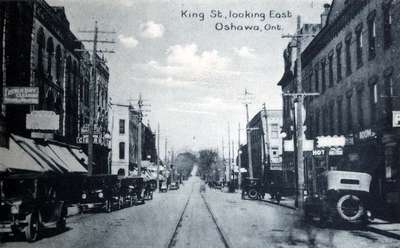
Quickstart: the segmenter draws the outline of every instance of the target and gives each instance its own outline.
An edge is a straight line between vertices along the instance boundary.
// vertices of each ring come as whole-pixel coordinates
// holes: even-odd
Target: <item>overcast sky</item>
[[[101,47],[115,50],[116,54],[106,55],[110,71],[110,95],[114,103],[127,103],[129,99],[136,99],[140,91],[151,107],[145,121],[149,120],[154,131],[159,121],[161,128],[161,141],[168,137],[169,147],[173,147],[176,151],[189,148],[221,148],[222,137],[227,141],[228,133],[227,129],[229,121],[231,128],[231,137],[237,146],[238,122],[243,127],[245,123],[245,109],[240,100],[245,88],[254,94],[253,104],[250,105],[250,117],[260,110],[264,101],[268,109],[281,109],[280,89],[277,84],[283,73],[283,61],[282,52],[288,41],[281,38],[281,34],[294,33],[296,26],[296,16],[301,14],[303,23],[319,23],[323,4],[330,1],[312,0],[196,0],[47,0],[50,5],[64,6],[73,31],[81,38],[90,38],[76,32],[83,29],[93,29],[94,21],[98,21],[100,30],[114,30],[118,33],[114,35],[100,36],[107,39],[114,39],[118,42],[113,46],[101,45]],[[216,23],[257,25],[262,28],[267,24],[280,25],[283,30],[267,31],[218,31],[215,27]],[[252,13],[267,13],[266,19],[258,18],[229,19],[229,9],[236,13],[248,11]],[[292,12],[292,18],[269,19],[270,10],[277,12]],[[222,19],[210,18],[211,10],[220,10],[223,14]],[[190,18],[189,13],[205,13],[205,18]],[[240,140],[244,141],[244,133]]]

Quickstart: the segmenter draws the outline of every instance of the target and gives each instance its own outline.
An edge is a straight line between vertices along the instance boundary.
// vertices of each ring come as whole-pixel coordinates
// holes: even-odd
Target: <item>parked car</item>
[[[135,204],[140,203],[138,202],[144,203],[144,185],[143,178],[141,177],[125,177],[121,179],[120,198],[122,199],[124,207],[126,205],[132,206]]]
[[[305,198],[304,211],[306,218],[310,220],[316,218],[318,218],[322,224],[330,223],[366,224],[372,216],[372,214],[369,208],[370,204],[370,197],[369,188],[370,190],[371,177],[369,174],[365,173],[346,171],[329,171],[323,174],[322,182],[318,192],[317,191]]]
[[[167,182],[162,182],[160,188],[160,192],[167,192],[168,189]]]
[[[262,182],[260,179],[256,178],[244,178],[242,188],[242,192],[241,196],[243,200],[244,198],[245,200],[246,196],[250,199],[253,200],[261,199],[263,196],[263,189]]]
[[[178,182],[172,182],[170,185],[169,189],[172,190],[178,190],[179,189],[179,185]]]
[[[107,212],[111,212],[115,208],[121,209],[123,205],[123,199],[120,194],[121,182],[117,175],[95,175],[91,176],[87,176],[83,179],[80,204],[83,211],[90,209],[102,209]]]
[[[145,184],[144,189],[145,187],[144,194],[144,198],[147,200],[152,200],[153,198],[153,192],[156,190],[157,186],[157,181],[153,179],[152,179],[145,181]]]
[[[64,230],[66,226],[67,207],[58,191],[61,186],[58,182],[57,177],[43,174],[24,174],[22,175],[10,175],[0,179],[0,234],[14,233],[15,234],[24,233],[26,240],[30,242],[38,240],[44,228],[56,228],[60,231]]]

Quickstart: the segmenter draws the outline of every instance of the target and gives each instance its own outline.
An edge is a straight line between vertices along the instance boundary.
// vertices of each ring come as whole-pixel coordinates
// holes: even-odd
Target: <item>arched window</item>
[[[125,169],[121,168],[120,168],[117,173],[118,176],[125,176]]]
[[[54,46],[52,37],[49,37],[47,40],[47,73],[50,78],[52,75],[52,67],[54,51]]]
[[[55,57],[56,63],[56,80],[58,84],[61,84],[62,80],[62,54],[60,46],[58,45],[56,49],[56,53]]]
[[[54,106],[55,108],[54,103],[55,101],[54,100],[53,93],[50,91],[48,91],[46,98],[46,110],[54,110]]]
[[[65,87],[67,95],[71,94],[70,93],[71,81],[71,75],[72,65],[71,58],[72,57],[68,56],[66,64],[66,83]]]
[[[37,68],[40,73],[43,73],[44,69],[43,60],[45,45],[45,37],[43,29],[44,28],[40,28],[38,32],[37,38],[38,50],[38,59]]]

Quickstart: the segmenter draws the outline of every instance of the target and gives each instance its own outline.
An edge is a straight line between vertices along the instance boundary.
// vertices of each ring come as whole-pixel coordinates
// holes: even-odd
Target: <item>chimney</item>
[[[321,15],[321,27],[324,27],[326,25],[327,19],[331,5],[330,7],[330,4],[324,4],[323,8],[324,7],[323,13]]]

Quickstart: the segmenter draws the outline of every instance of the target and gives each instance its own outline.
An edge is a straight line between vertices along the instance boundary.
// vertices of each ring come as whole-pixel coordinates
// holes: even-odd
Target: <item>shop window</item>
[[[350,37],[346,39],[345,45],[346,65],[346,75],[348,76],[352,73],[351,62],[351,35]]]
[[[357,66],[358,68],[362,66],[363,64],[362,52],[363,46],[363,40],[362,29],[360,29],[356,31],[356,50]]]
[[[389,47],[392,43],[392,33],[391,35],[392,29],[392,15],[391,8],[390,4],[385,4],[383,7],[383,29],[384,35],[383,33],[384,43],[384,47],[385,49]]]
[[[329,77],[328,75],[329,79],[329,87],[333,87],[333,80],[334,82],[333,75],[333,55],[330,55],[328,58],[328,62],[329,66],[328,64],[329,70],[328,68]]]
[[[125,159],[125,142],[120,142],[119,145],[119,159]]]
[[[326,63],[325,59],[321,61],[321,77],[322,89],[322,93],[324,93],[326,89]]]
[[[368,46],[369,44],[368,51],[368,58],[371,59],[375,58],[376,54],[376,22],[375,17],[371,17],[368,21]]]
[[[342,78],[342,57],[341,46],[338,46],[336,49],[336,68],[337,66],[336,70],[337,82],[340,82]]]
[[[357,98],[358,120],[358,124],[361,130],[362,129],[364,128],[364,124],[363,119],[364,121],[363,104],[363,90],[358,90],[357,93]]]
[[[125,121],[124,119],[120,119],[119,122],[119,133],[121,134],[125,134]]]
[[[377,116],[377,111],[378,95],[377,84],[375,83],[371,85],[370,86],[370,97],[369,101],[370,103],[370,112],[371,124],[375,124],[376,122]]]

